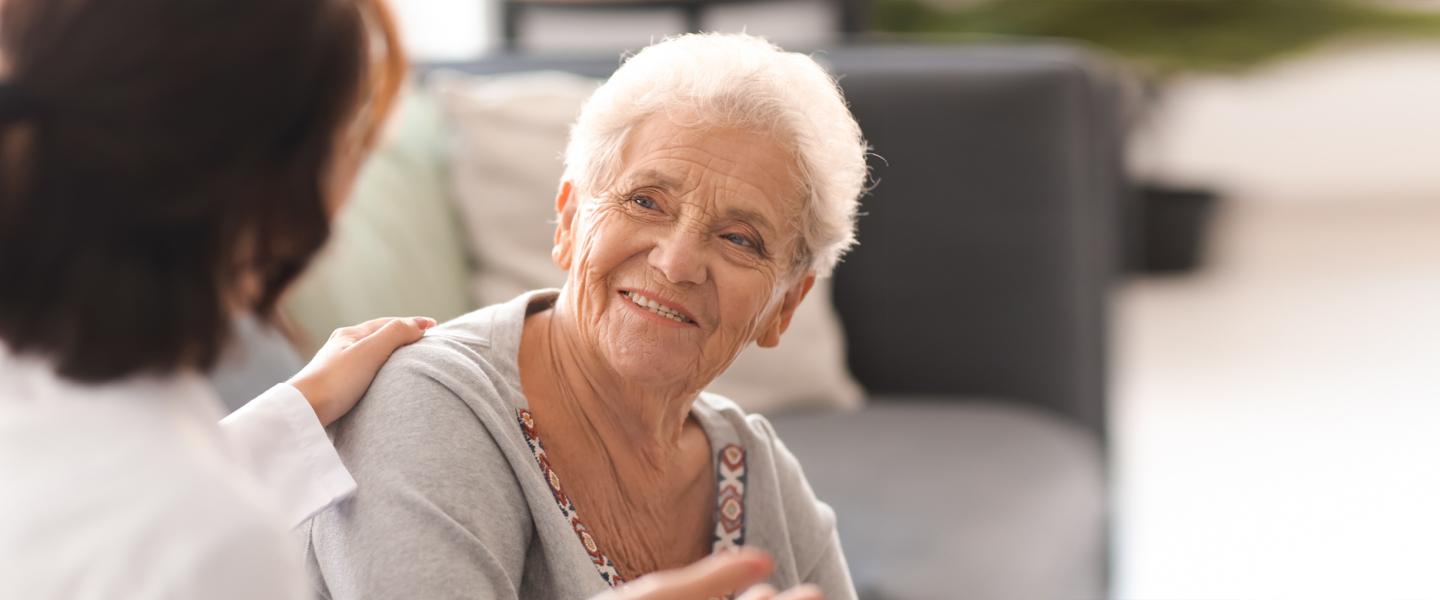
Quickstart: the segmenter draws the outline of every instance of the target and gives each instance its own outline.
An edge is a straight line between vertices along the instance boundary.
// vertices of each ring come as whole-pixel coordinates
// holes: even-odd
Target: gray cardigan
[[[546,476],[543,441],[534,433],[520,387],[517,359],[524,319],[532,302],[551,300],[557,292],[543,289],[466,315],[431,330],[422,341],[397,352],[383,368],[356,409],[332,426],[336,447],[358,483],[358,492],[350,499],[316,516],[309,524],[306,551],[311,580],[325,598],[487,598],[584,599],[607,590],[614,566],[584,531],[583,500],[565,497],[562,481]],[[798,464],[763,417],[744,414],[735,404],[718,396],[703,393],[691,409],[714,448],[717,494],[715,548],[742,545],[766,549],[777,559],[771,584],[781,589],[808,582],[820,586],[830,600],[848,600],[856,596],[836,533],[834,512],[815,497]]]

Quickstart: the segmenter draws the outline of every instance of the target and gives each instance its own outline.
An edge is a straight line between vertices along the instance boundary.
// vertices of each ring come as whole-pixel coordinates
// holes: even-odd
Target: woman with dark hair
[[[424,318],[382,319],[337,331],[308,367],[217,424],[220,404],[200,374],[214,364],[238,314],[272,317],[278,298],[326,241],[330,225],[397,94],[407,66],[384,0],[5,0],[0,6],[0,399],[0,598],[299,598],[307,595],[299,553],[286,530],[355,489],[321,427],[351,409],[392,349],[417,339],[434,322]],[[727,593],[764,578],[771,564],[762,553],[736,553],[638,583],[623,598],[695,598]]]
[[[356,488],[321,428],[351,408],[393,348],[418,339],[430,319],[379,319],[337,332],[308,367],[218,424],[220,405],[200,375],[215,363],[238,313],[270,316],[281,292],[327,238],[329,218],[377,133],[405,71],[384,6],[362,0],[296,1],[8,0],[0,14],[0,51],[5,59],[0,112],[0,482],[0,597],[300,597],[307,592],[286,530]]]

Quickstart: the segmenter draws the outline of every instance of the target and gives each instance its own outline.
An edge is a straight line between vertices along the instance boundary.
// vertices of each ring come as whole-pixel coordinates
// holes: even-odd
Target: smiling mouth
[[[684,324],[696,324],[694,321],[675,311],[639,294],[628,291],[621,291],[618,293],[636,306],[649,311],[659,316]]]

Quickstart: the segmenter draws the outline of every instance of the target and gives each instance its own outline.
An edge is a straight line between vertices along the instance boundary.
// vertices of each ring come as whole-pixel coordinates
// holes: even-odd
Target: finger
[[[420,318],[393,318],[376,332],[353,342],[343,352],[354,361],[353,365],[363,371],[368,371],[373,376],[398,348],[416,341],[425,334],[425,329],[419,327],[423,324]]]
[[[767,584],[760,584],[752,587],[736,600],[773,600],[776,590]]]
[[[333,341],[339,338],[348,338],[352,341],[357,340],[373,333],[382,327],[395,319],[395,317],[382,317],[371,319],[355,325],[341,327],[334,329],[326,341]]]
[[[344,328],[336,331],[343,331],[352,335],[358,340],[373,334],[392,322],[405,319],[397,317],[382,317],[363,322],[354,326]],[[433,318],[417,316],[408,318],[423,331],[436,325],[437,321]]]
[[[361,355],[367,364],[377,367],[387,359],[399,347],[415,342],[421,338],[425,329],[433,325],[434,320],[422,317],[411,317],[409,318],[394,318],[374,332],[356,341],[350,350],[351,353]]]
[[[396,317],[382,317],[371,319],[349,327],[341,329],[352,335],[357,339],[366,337],[374,333],[390,323],[400,319]]]
[[[717,553],[682,569],[657,574],[637,580],[636,595],[622,595],[622,597],[640,600],[693,600],[726,595],[746,588],[765,579],[774,570],[773,560],[768,553],[753,549],[740,549],[736,551]]]
[[[824,596],[820,588],[812,584],[805,584],[788,590],[774,597],[772,600],[824,600]]]

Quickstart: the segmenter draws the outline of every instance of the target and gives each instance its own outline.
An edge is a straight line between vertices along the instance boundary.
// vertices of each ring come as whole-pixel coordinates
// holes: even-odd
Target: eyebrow
[[[756,226],[761,229],[762,235],[771,235],[776,233],[775,227],[771,223],[765,216],[758,212],[745,209],[732,208],[724,210],[727,218],[746,222]]]
[[[629,184],[635,184],[641,182],[651,183],[659,187],[668,191],[674,191],[680,187],[680,182],[661,171],[654,169],[646,169],[632,173],[624,179]]]

